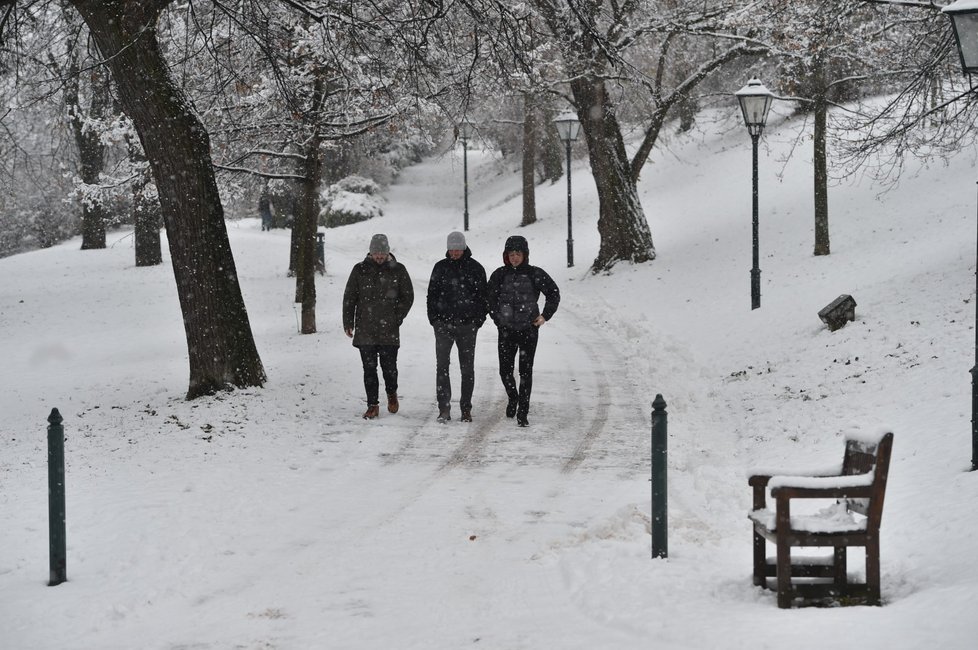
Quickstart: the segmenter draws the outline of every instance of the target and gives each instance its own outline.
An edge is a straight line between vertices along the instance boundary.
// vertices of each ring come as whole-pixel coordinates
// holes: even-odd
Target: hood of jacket
[[[507,238],[502,256],[504,266],[509,266],[507,255],[508,252],[513,251],[521,252],[524,256],[524,260],[523,264],[529,264],[529,252],[528,243],[525,237],[517,235],[514,235]]]

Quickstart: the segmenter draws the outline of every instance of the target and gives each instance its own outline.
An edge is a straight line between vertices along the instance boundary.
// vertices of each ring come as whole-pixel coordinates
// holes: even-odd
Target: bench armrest
[[[783,468],[756,467],[751,469],[748,473],[748,481],[749,485],[765,484],[771,477],[780,476],[817,477],[839,476],[842,472],[842,463],[834,463],[818,467],[794,468]]]
[[[873,473],[855,475],[833,476],[775,476],[770,478],[767,484],[771,489],[772,496],[776,497],[782,494],[799,498],[835,498],[848,496],[859,497],[868,497],[874,478]]]

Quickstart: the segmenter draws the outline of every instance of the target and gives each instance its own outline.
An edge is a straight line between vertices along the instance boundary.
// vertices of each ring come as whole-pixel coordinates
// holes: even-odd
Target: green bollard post
[[[651,448],[651,479],[652,489],[651,512],[652,558],[666,558],[668,554],[667,529],[667,422],[666,403],[661,394],[657,394],[653,402]]]
[[[66,572],[66,532],[65,497],[64,429],[62,425],[63,419],[56,407],[48,417],[48,468],[49,490],[49,554],[50,576],[49,586],[55,586],[67,581]]]

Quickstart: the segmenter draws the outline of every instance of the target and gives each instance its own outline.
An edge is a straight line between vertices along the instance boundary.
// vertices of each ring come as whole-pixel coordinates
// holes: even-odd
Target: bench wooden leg
[[[753,536],[753,585],[767,587],[766,572],[766,539],[761,535],[754,531]]]
[[[867,540],[866,551],[866,574],[867,596],[867,605],[881,605],[880,575],[880,552],[879,539],[873,535]]]
[[[790,545],[779,536],[777,546],[777,600],[779,608],[790,608],[793,598],[791,576],[791,564]]]

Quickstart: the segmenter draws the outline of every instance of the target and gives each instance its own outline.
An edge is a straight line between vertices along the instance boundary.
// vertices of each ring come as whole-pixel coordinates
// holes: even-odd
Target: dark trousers
[[[379,381],[377,373],[378,361],[383,375],[386,392],[390,394],[396,394],[398,386],[398,378],[397,363],[398,347],[391,345],[361,345],[359,348],[361,356],[364,374],[364,384],[368,405],[379,405]]]
[[[525,330],[515,330],[499,329],[498,349],[500,377],[510,400],[517,399],[517,415],[524,417],[528,414],[532,384],[532,372],[539,331],[537,327],[532,326]],[[520,381],[518,389],[513,374],[518,352],[519,358],[519,375]]]
[[[435,329],[436,373],[436,398],[440,410],[450,407],[452,395],[450,376],[450,360],[452,347],[457,345],[461,377],[461,391],[459,405],[462,412],[471,410],[474,385],[474,362],[476,342],[479,327],[475,325],[461,325],[439,324]]]

